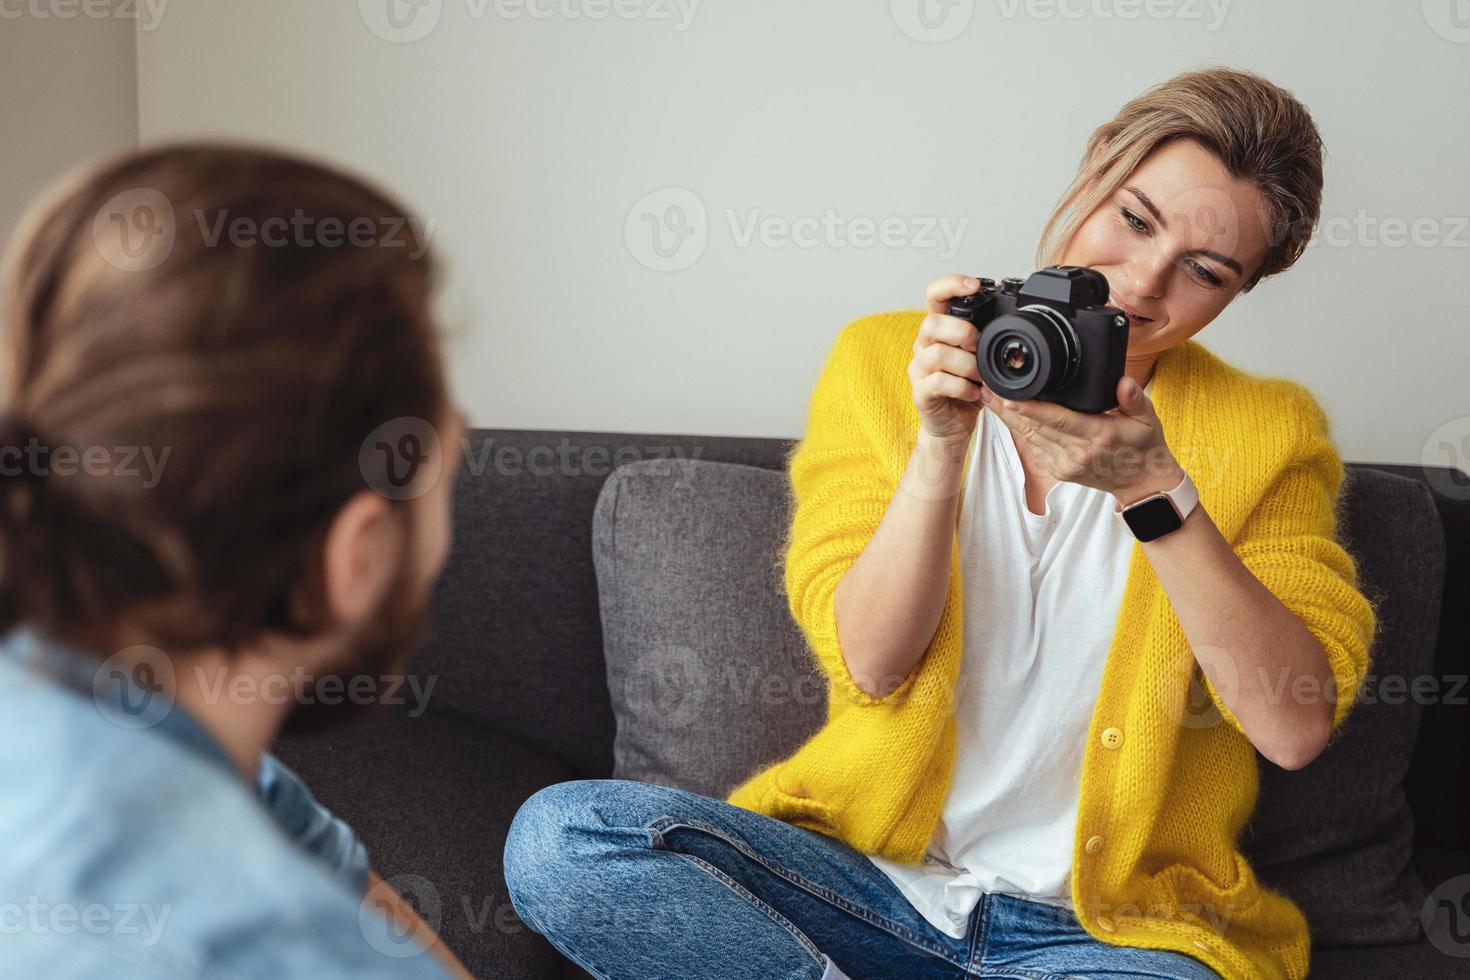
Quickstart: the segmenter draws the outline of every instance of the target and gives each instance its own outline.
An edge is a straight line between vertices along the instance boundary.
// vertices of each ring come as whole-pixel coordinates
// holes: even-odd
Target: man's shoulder
[[[0,892],[12,897],[28,926],[6,940],[7,958],[39,967],[21,975],[86,975],[89,958],[129,966],[110,975],[147,976],[322,975],[417,975],[367,938],[378,922],[346,884],[288,836],[250,784],[164,735],[148,728],[130,729],[104,716],[91,700],[0,657],[0,682],[17,697],[0,721],[0,767],[11,789],[0,797],[0,835],[7,843],[0,860]],[[383,933],[377,944],[393,948],[394,937]]]

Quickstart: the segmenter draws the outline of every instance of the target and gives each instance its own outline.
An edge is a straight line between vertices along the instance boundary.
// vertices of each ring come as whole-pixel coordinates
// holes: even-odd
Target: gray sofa
[[[507,897],[501,866],[505,833],[519,805],[539,788],[568,779],[637,775],[720,796],[748,768],[783,756],[823,719],[825,703],[708,720],[686,715],[683,755],[650,758],[632,706],[627,699],[626,664],[618,663],[660,617],[678,620],[671,643],[694,658],[709,655],[697,637],[718,635],[723,648],[769,671],[802,671],[798,633],[786,614],[772,557],[788,500],[783,465],[791,440],[475,429],[457,480],[454,550],[436,589],[431,637],[410,670],[435,683],[426,711],[390,708],[351,729],[283,740],[276,749],[363,838],[378,870],[413,900],[478,977],[586,977],[518,919]],[[1379,693],[1358,705],[1338,742],[1311,766],[1292,774],[1261,761],[1261,799],[1244,843],[1261,878],[1301,902],[1316,937],[1313,977],[1410,979],[1470,976],[1470,876],[1470,827],[1470,714],[1464,707],[1470,655],[1470,479],[1453,470],[1351,463],[1343,496],[1341,534],[1359,561],[1364,589],[1381,600],[1375,666],[1422,681],[1415,695]],[[750,611],[734,630],[707,617],[731,617],[731,604]],[[1421,907],[1440,917],[1427,935],[1416,922]],[[662,598],[640,607],[638,593]],[[606,533],[616,512],[618,538]]]

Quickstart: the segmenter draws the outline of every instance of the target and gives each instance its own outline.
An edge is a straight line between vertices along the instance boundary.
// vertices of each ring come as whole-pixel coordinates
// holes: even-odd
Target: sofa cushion
[[[825,720],[826,680],[809,658],[784,600],[780,548],[791,505],[786,474],[737,465],[696,462],[674,473],[637,463],[614,470],[598,498],[593,533],[608,677],[617,724],[613,776],[674,786],[721,798],[757,767],[787,757]],[[1382,630],[1374,648],[1370,685],[1327,751],[1308,767],[1291,773],[1261,760],[1261,796],[1241,844],[1263,881],[1301,906],[1320,945],[1371,945],[1415,942],[1425,892],[1410,865],[1414,827],[1401,788],[1417,729],[1419,704],[1394,692],[1430,667],[1444,557],[1438,518],[1423,485],[1383,472],[1352,468],[1341,501],[1340,535],[1359,560],[1360,586],[1377,601]]]
[[[784,473],[735,464],[698,461],[672,469],[648,460],[619,467],[607,478],[593,514],[593,557],[599,592],[608,686],[616,722],[613,777],[660,784],[722,798],[755,768],[785,758],[821,728],[826,718],[826,681],[806,654],[805,643],[786,606],[780,568],[780,544],[787,509]]]
[[[1374,469],[1349,468],[1339,507],[1339,538],[1358,561],[1360,589],[1375,603],[1380,624],[1360,697],[1327,751],[1310,765],[1293,773],[1259,759],[1262,792],[1241,844],[1264,882],[1278,887],[1304,910],[1318,944],[1363,946],[1414,942],[1422,933],[1419,916],[1427,893],[1412,867],[1414,827],[1403,785],[1415,744],[1424,700],[1435,696],[1421,682],[1431,681],[1445,559],[1442,530],[1431,495],[1421,483]]]
[[[503,874],[503,851],[509,826],[520,805],[540,788],[577,777],[556,758],[450,711],[432,706],[417,718],[403,710],[386,710],[372,718],[318,733],[285,736],[273,750],[305,779],[319,801],[351,825],[368,850],[371,867],[409,899],[475,977],[552,977],[569,962],[542,936],[528,928],[511,905]]]

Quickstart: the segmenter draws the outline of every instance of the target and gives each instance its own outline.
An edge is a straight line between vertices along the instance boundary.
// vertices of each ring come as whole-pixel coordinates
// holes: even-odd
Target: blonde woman
[[[807,431],[789,462],[796,502],[784,563],[790,606],[831,685],[827,724],[791,756],[755,773],[724,800],[624,780],[583,780],[546,787],[521,808],[506,845],[505,873],[517,911],[561,950],[598,977],[722,977],[1299,978],[1307,975],[1310,935],[1299,908],[1261,885],[1235,844],[1256,800],[1256,755],[1289,770],[1310,764],[1343,721],[1367,667],[1376,614],[1356,586],[1356,565],[1335,539],[1335,508],[1343,471],[1322,410],[1302,385],[1233,369],[1192,339],[1238,295],[1295,263],[1320,212],[1321,140],[1307,110],[1287,92],[1251,73],[1217,67],[1185,73],[1141,94],[1090,136],[1079,172],[1043,232],[1036,262],[1098,269],[1130,321],[1127,359],[1114,410],[1088,415],[1045,401],[1009,402],[985,390],[976,367],[977,329],[946,313],[952,300],[976,291],[977,279],[951,275],[928,285],[925,311],[872,315],[842,330],[813,394]],[[1146,533],[1119,513],[1154,496]]]

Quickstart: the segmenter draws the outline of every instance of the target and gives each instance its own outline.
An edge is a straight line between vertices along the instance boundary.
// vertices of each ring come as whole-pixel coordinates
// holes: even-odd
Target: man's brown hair
[[[28,214],[7,252],[3,273],[4,409],[10,434],[0,482],[0,630],[22,622],[95,650],[124,619],[158,644],[182,650],[217,644],[234,649],[268,630],[307,636],[317,627],[294,613],[293,594],[312,583],[325,533],[342,504],[368,486],[358,455],[364,440],[378,425],[407,416],[438,424],[449,403],[429,300],[436,274],[423,228],[395,201],[360,178],[284,152],[246,145],[190,143],[137,151],[64,180]]]

